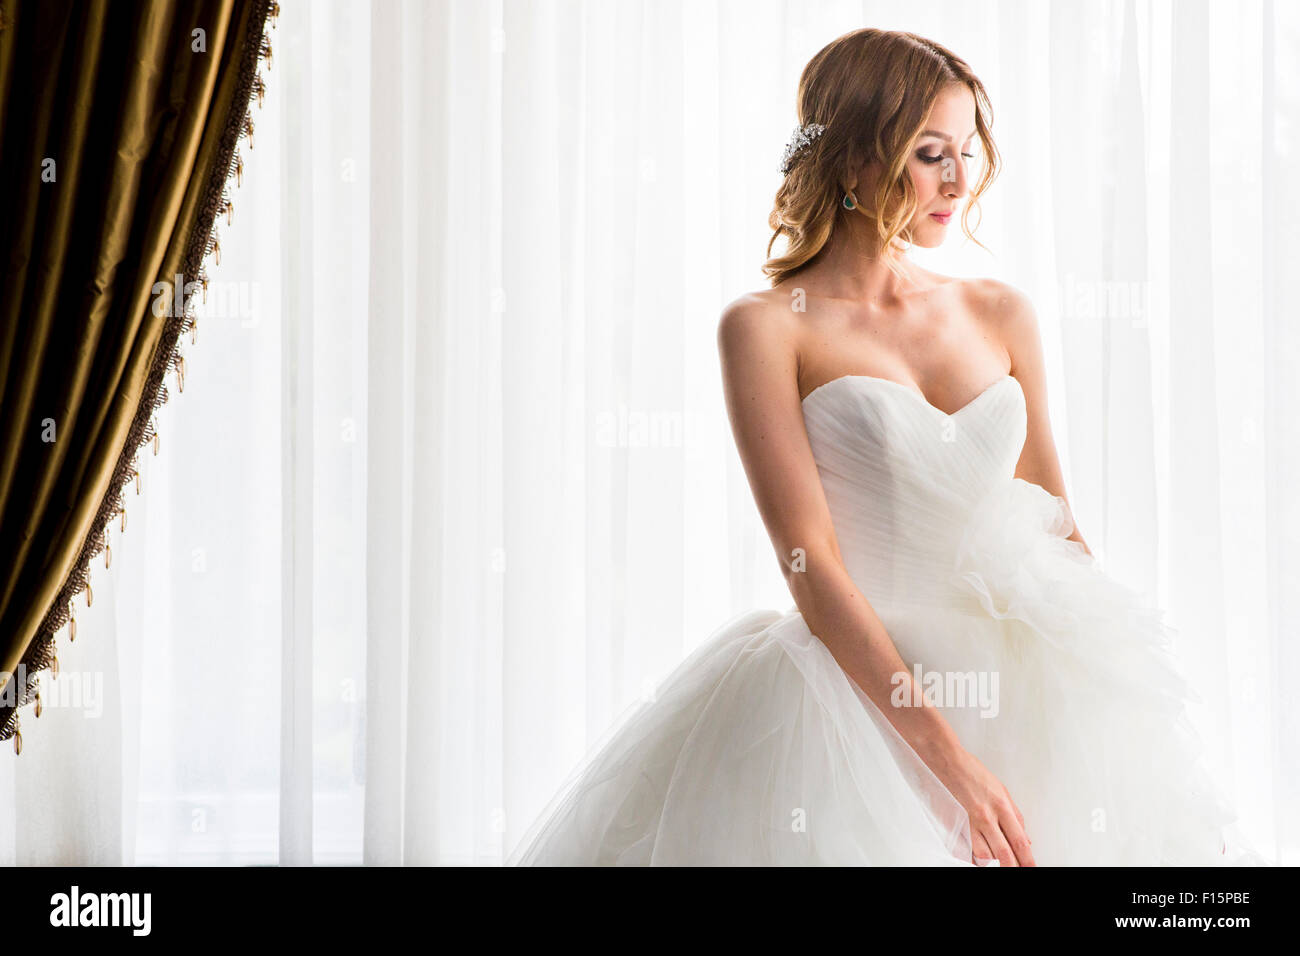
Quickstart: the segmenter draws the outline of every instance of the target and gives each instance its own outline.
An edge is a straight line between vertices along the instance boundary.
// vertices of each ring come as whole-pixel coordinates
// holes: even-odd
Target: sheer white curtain
[[[1300,514],[1287,493],[1300,482],[1296,323],[1297,203],[1285,174],[1300,158],[1300,17],[1294,4],[1250,2],[929,3],[663,2],[283,2],[270,87],[181,396],[163,410],[160,454],[145,457],[142,488],[72,645],[62,644],[60,682],[85,674],[86,698],[24,720],[25,754],[0,763],[0,862],[498,863],[558,784],[618,716],[734,612],[790,604],[729,438],[719,385],[713,329],[723,303],[761,285],[766,222],[802,65],[830,38],[864,25],[913,30],[950,46],[989,86],[1006,170],[983,203],[982,242],[925,253],[925,265],[955,274],[998,276],[1030,293],[1043,325],[1057,435],[1080,528],[1114,573],[1160,600],[1181,632],[1179,649],[1206,702],[1195,716],[1251,838],[1294,863],[1300,838],[1284,811],[1300,802],[1294,713],[1300,676]]]

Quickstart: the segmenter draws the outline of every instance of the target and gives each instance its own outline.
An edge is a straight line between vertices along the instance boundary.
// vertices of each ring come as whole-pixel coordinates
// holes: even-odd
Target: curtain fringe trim
[[[189,331],[191,346],[197,343],[197,321],[193,296],[185,299],[184,314],[167,318],[146,382],[144,393],[106,492],[76,562],[8,684],[0,692],[0,742],[12,738],[15,754],[22,751],[20,709],[32,704],[38,719],[43,709],[39,691],[39,674],[48,668],[52,678],[58,679],[57,633],[67,624],[69,641],[76,641],[75,596],[85,592],[87,608],[94,603],[89,571],[92,560],[102,554],[105,568],[111,566],[110,525],[120,520],[120,533],[126,532],[127,516],[123,494],[133,480],[137,496],[142,491],[137,456],[150,442],[155,456],[161,444],[155,412],[170,399],[166,377],[174,372],[179,393],[184,390],[185,360],[181,347],[182,334]],[[252,97],[260,108],[268,87],[259,67],[272,68],[272,47],[268,31],[274,27],[280,10],[277,0],[258,0],[252,13],[255,41],[246,43],[241,55],[235,102],[244,104],[243,110],[234,110],[221,137],[217,164],[206,185],[197,222],[189,240],[183,275],[196,277],[201,284],[205,303],[209,279],[204,261],[209,256],[220,265],[219,216],[224,215],[228,226],[232,220],[234,205],[228,183],[233,179],[237,188],[242,184],[243,160],[237,145],[244,138],[253,149]]]

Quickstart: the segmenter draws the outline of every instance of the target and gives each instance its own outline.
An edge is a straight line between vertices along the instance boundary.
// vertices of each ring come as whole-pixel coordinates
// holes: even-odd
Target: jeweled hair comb
[[[779,171],[783,174],[787,174],[795,159],[819,137],[827,129],[823,124],[809,123],[796,127],[786,147]]]

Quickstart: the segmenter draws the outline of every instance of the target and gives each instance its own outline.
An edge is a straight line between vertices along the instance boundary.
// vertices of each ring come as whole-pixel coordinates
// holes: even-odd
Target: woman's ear
[[[868,161],[864,158],[855,154],[850,157],[845,179],[846,187],[857,195],[861,195],[862,191],[870,192],[869,188],[873,182],[872,170]]]
[[[846,188],[850,191],[856,191],[858,184],[861,180],[864,172],[863,165],[860,158],[856,154],[850,156],[847,167],[844,180]]]

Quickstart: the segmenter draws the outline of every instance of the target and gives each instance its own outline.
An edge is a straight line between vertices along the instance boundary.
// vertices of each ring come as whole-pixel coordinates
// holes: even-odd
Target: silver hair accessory
[[[812,144],[827,129],[823,124],[810,123],[796,127],[786,147],[780,169],[781,174],[787,174],[795,159],[801,152]]]

